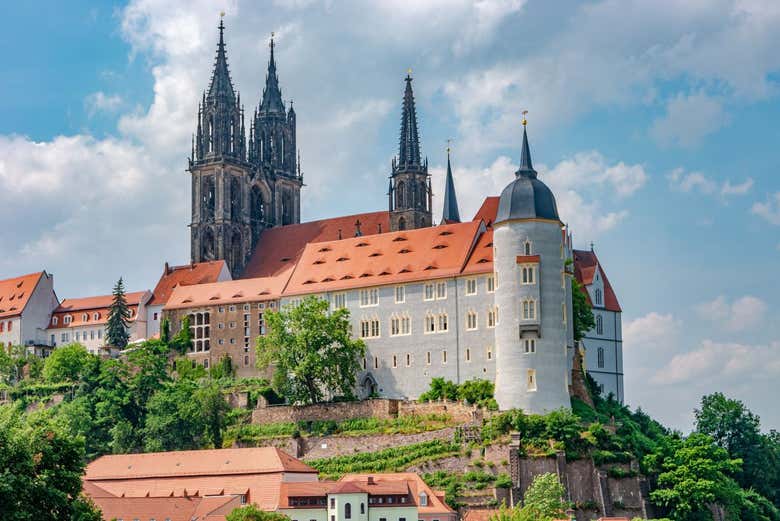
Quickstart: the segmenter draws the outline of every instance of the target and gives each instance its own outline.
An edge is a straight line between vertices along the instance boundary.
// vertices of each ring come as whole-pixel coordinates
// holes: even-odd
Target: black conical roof
[[[218,99],[234,103],[235,101],[235,93],[229,72],[224,41],[224,23],[220,20],[219,29],[219,39],[215,61],[215,64],[208,91],[207,98],[212,101]]]
[[[402,116],[400,137],[399,144],[399,157],[398,164],[399,168],[411,166],[420,166],[421,161],[415,103],[411,83],[413,78],[408,73],[405,79],[406,85],[402,109]]]
[[[274,53],[274,42],[272,37],[270,44],[270,56],[266,78],[266,84],[263,93],[260,109],[261,112],[277,112],[284,113],[285,111],[277,74]]]
[[[447,170],[445,182],[445,189],[443,209],[442,219],[441,223],[447,223],[460,222],[459,210],[451,167],[449,148],[447,154]]]

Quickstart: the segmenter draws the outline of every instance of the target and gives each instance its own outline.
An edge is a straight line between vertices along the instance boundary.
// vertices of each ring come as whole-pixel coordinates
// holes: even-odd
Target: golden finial
[[[411,67],[407,69],[407,73],[409,77],[410,76],[412,75],[412,69]]]
[[[224,18],[225,14],[225,11],[220,11],[220,18]]]
[[[525,127],[527,125],[527,121],[526,116],[528,112],[528,110],[523,110],[522,113],[523,116],[522,121],[522,125]]]
[[[451,142],[452,140],[448,138],[447,141],[447,145],[446,150],[448,154],[450,153],[451,149]]]

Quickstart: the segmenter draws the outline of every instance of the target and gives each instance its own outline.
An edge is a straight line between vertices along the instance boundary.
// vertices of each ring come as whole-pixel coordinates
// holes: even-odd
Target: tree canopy
[[[290,521],[289,517],[283,514],[276,512],[268,512],[259,509],[253,505],[248,505],[234,509],[231,513],[226,516],[226,521]]]
[[[511,509],[504,507],[489,521],[551,521],[566,518],[566,510],[570,505],[564,501],[565,489],[554,473],[546,473],[536,476],[525,492],[522,506]]]
[[[299,305],[286,307],[279,311],[266,313],[267,335],[258,337],[257,342],[258,367],[263,368],[273,365],[275,370],[272,381],[273,389],[290,403],[309,404],[323,401],[327,394],[353,399],[360,362],[365,353],[365,346],[362,340],[350,338],[349,310],[339,309],[329,312],[329,302],[310,295],[303,299]]]
[[[595,319],[591,307],[588,302],[583,286],[573,277],[571,279],[571,286],[573,310],[573,322],[574,340],[580,342],[587,332],[595,327]]]

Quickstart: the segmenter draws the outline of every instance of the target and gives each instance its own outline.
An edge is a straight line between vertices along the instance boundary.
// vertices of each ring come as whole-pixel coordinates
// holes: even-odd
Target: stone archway
[[[369,398],[378,395],[378,384],[372,374],[368,372],[361,380],[360,389],[360,393],[363,398]]]

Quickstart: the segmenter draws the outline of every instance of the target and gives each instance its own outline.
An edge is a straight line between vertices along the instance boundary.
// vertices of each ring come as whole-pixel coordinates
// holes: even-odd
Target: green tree
[[[196,401],[200,404],[206,436],[215,448],[221,448],[223,443],[222,432],[226,425],[226,415],[231,410],[219,386],[211,384],[200,388],[195,395]]]
[[[170,341],[170,321],[168,317],[164,317],[161,323],[160,332],[160,340],[167,345]]]
[[[106,330],[106,344],[123,350],[129,342],[129,334],[128,330],[130,317],[130,311],[126,300],[123,279],[120,277],[113,289],[113,300],[109,309]]]
[[[780,505],[780,445],[773,443],[772,438],[760,432],[760,418],[755,415],[740,401],[727,398],[721,392],[702,397],[701,408],[694,411],[696,419],[696,430],[713,438],[716,444],[726,450],[732,458],[740,458],[743,462],[742,468],[734,477],[743,488],[751,488],[773,501],[776,505]]]
[[[581,284],[572,276],[571,281],[573,321],[574,340],[580,342],[587,332],[595,327],[595,319],[590,305],[589,305],[585,290]]]
[[[326,390],[333,394],[349,398],[353,397],[357,373],[360,369],[360,359],[365,353],[365,346],[362,340],[351,338],[349,331],[349,312],[345,308],[329,312],[329,302],[309,295],[298,306],[289,306],[277,312],[266,313],[268,334],[257,338],[258,367],[265,368],[273,364],[275,368],[272,384],[276,392],[292,403],[310,404],[322,401]]]
[[[150,452],[195,449],[201,448],[204,444],[205,424],[200,402],[192,397],[198,390],[198,384],[190,380],[180,380],[167,384],[153,395],[149,401],[143,434],[145,450]]]
[[[429,385],[429,390],[420,395],[418,399],[421,402],[438,400],[442,399],[457,400],[458,396],[458,386],[453,382],[440,377],[433,377]]]
[[[289,521],[290,518],[283,514],[276,512],[268,512],[259,509],[253,505],[248,505],[234,509],[231,513],[226,516],[226,521]]]
[[[81,493],[81,476],[84,466],[84,438],[70,436],[59,427],[47,420],[45,415],[23,417],[11,407],[1,406],[0,411],[0,492],[0,512],[4,521],[100,521],[101,514]]]
[[[182,355],[186,354],[192,348],[192,333],[190,327],[190,319],[188,315],[181,320],[181,326],[179,332],[168,342],[170,349]]]
[[[669,438],[658,449],[655,453],[647,456],[645,465],[651,470],[658,473],[657,489],[650,493],[651,502],[668,510],[671,518],[680,521],[691,521],[710,518],[709,505],[714,504],[722,505],[730,512],[740,511],[742,501],[741,491],[738,484],[730,477],[740,470],[741,460],[730,458],[728,452],[714,443],[711,437],[700,433],[694,433],[685,439]]]
[[[525,493],[523,506],[512,509],[502,507],[497,515],[492,517],[490,521],[551,521],[568,517],[564,514],[570,505],[563,500],[565,489],[554,473],[545,473],[535,477]]]
[[[83,375],[92,368],[96,367],[99,363],[99,358],[89,353],[86,348],[79,344],[70,344],[54,349],[51,355],[45,359],[43,371],[43,375],[44,379],[50,382],[61,382],[68,381],[75,382],[80,381]]]
[[[487,380],[475,378],[467,381],[458,386],[458,398],[462,399],[471,404],[475,404],[494,397],[494,382]]]

